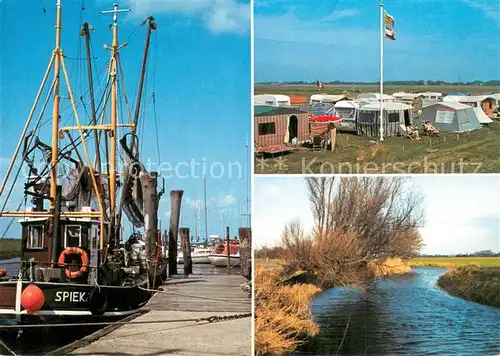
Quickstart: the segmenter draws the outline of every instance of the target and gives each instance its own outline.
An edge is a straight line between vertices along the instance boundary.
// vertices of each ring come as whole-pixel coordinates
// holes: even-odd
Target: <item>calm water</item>
[[[362,291],[351,289],[330,289],[317,296],[312,303],[312,312],[315,320],[320,327],[320,332],[303,351],[296,355],[479,355],[500,355],[500,309],[481,305],[450,296],[436,285],[437,279],[446,270],[439,268],[415,268],[411,274],[378,280],[371,286]]]
[[[65,328],[63,333],[60,328],[44,328],[42,331],[43,337],[39,334],[33,335],[24,334],[20,337],[12,333],[5,334],[0,333],[0,355],[7,355],[11,354],[1,345],[4,343],[13,351],[19,355],[40,355],[57,349],[84,337],[98,330],[100,327],[90,327],[78,326],[80,327]],[[193,274],[197,275],[216,274],[228,274],[228,268],[217,268],[210,264],[195,264],[193,267]],[[20,264],[20,258],[5,260],[0,260],[0,268],[7,269],[7,276],[17,276]],[[231,274],[239,274],[241,269],[233,267],[230,271]],[[178,274],[183,275],[183,265],[178,265]],[[2,322],[2,318],[0,314],[0,325]]]

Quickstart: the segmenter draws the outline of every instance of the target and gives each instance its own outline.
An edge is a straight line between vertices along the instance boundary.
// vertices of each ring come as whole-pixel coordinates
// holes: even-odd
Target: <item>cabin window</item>
[[[43,242],[44,226],[42,225],[33,225],[28,227],[28,236],[26,248],[29,249],[43,249]]]
[[[361,124],[375,124],[377,119],[374,112],[360,112],[359,116],[358,117],[358,122]]]
[[[280,106],[284,105],[288,105],[288,101],[278,101],[278,105]]]
[[[265,101],[266,104],[270,105],[274,105],[274,101]]]
[[[276,126],[274,122],[270,122],[272,123],[261,123],[259,124],[258,129],[259,135],[266,135],[275,134],[276,130]]]
[[[388,116],[388,122],[391,123],[397,123],[401,120],[400,119],[399,113],[389,113]]]
[[[65,248],[70,247],[77,247],[81,246],[82,241],[81,240],[81,226],[79,225],[66,225],[65,228],[64,240]]]

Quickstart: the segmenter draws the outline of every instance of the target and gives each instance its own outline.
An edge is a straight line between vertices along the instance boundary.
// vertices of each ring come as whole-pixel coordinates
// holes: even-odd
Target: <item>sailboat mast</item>
[[[53,106],[52,139],[51,164],[50,185],[50,211],[53,212],[55,208],[57,190],[57,171],[58,153],[59,127],[60,105],[60,98],[59,94],[60,82],[60,68],[61,50],[60,45],[61,33],[62,9],[61,0],[57,0],[56,7],[56,32],[55,47],[54,54],[55,52],[54,69],[54,93]]]
[[[110,72],[112,77],[111,98],[111,118],[110,141],[110,168],[109,172],[110,178],[110,185],[109,189],[110,193],[110,215],[113,222],[115,216],[116,192],[115,193],[116,185],[116,138],[117,130],[116,132],[117,124],[117,64],[118,42],[118,31],[117,20],[118,4],[114,3],[114,10],[112,30],[113,35],[112,46],[112,56]]]

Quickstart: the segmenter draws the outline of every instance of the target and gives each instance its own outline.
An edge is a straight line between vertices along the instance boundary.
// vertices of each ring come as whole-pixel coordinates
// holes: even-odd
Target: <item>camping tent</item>
[[[383,102],[383,114],[384,136],[395,136],[400,134],[402,125],[407,126],[411,125],[413,110],[412,106],[401,103],[393,102]],[[357,125],[357,134],[375,137],[379,136],[380,121],[380,102],[373,102],[365,103],[361,102],[358,110]]]
[[[477,117],[479,122],[482,124],[488,124],[493,122],[480,107],[474,107],[473,109]]]
[[[434,126],[444,131],[459,132],[472,131],[482,127],[476,113],[472,107],[456,102],[441,102],[425,107],[422,110],[421,121],[429,121]]]

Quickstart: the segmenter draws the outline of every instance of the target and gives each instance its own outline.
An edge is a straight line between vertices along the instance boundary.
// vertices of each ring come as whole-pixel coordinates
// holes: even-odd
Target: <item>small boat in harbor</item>
[[[227,244],[221,243],[215,246],[212,252],[208,256],[210,263],[217,267],[228,267],[228,258],[231,267],[236,266],[240,266],[240,246],[239,241],[233,240],[229,245],[229,258],[228,255],[228,248]]]
[[[201,247],[195,247],[191,249],[191,259],[193,264],[209,264],[211,263],[209,257],[210,254],[212,250],[213,249]],[[183,251],[178,251],[177,256],[177,263],[179,264],[183,264],[184,260]]]

